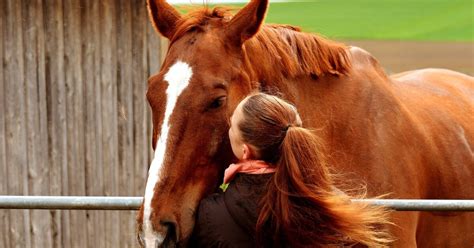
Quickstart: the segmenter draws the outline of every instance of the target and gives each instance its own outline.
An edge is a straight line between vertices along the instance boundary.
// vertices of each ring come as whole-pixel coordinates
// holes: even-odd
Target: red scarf
[[[237,173],[252,174],[261,174],[274,173],[276,170],[276,168],[271,166],[263,161],[259,160],[248,160],[236,164],[232,164],[225,170],[224,177],[224,184],[228,183],[234,178]]]

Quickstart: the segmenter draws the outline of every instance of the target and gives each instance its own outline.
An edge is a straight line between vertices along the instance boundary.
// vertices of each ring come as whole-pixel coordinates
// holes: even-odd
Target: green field
[[[319,1],[271,3],[266,21],[268,23],[283,23],[296,25],[302,27],[304,31],[316,32],[331,38],[358,40],[368,39],[389,40],[418,40],[441,41],[474,41],[474,0],[363,0],[321,0]]]
[[[474,16],[473,0],[415,0],[411,1],[377,0],[356,0],[352,1],[334,0],[326,0],[322,1],[282,3],[271,4],[266,21],[272,23],[289,23],[301,26],[304,30],[321,33],[329,37],[347,39],[430,40],[457,41],[472,41],[474,33],[473,14]]]

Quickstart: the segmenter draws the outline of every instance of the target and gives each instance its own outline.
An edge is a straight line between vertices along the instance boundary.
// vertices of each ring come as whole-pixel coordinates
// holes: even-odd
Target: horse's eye
[[[216,109],[220,107],[224,104],[226,100],[226,96],[222,96],[220,97],[219,97],[213,100],[212,102],[208,107],[208,109]]]

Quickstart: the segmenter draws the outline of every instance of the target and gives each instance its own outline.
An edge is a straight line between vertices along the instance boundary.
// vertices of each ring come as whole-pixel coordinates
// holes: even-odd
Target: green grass
[[[279,23],[290,24],[302,27],[304,31],[315,32],[331,38],[341,39],[362,40],[368,39],[373,40],[418,40],[441,41],[474,41],[474,0],[339,0],[316,0],[318,1],[271,3],[266,20],[267,23]]]
[[[297,25],[308,31],[320,33],[331,38],[346,39],[370,39],[393,40],[421,40],[444,41],[473,41],[474,25],[473,21],[474,9],[474,0],[415,0],[411,1],[405,0],[324,0],[322,1],[275,3],[271,4],[266,21],[270,23],[285,23]]]

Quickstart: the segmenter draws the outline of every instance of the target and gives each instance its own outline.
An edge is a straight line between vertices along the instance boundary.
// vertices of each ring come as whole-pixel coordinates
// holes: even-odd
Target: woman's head
[[[231,126],[229,130],[229,136],[234,154],[240,159],[259,159],[276,166],[276,171],[268,185],[261,202],[261,209],[256,226],[257,238],[262,246],[282,246],[286,243],[293,247],[315,247],[345,243],[359,242],[368,246],[383,246],[390,242],[389,236],[383,229],[379,230],[381,224],[387,224],[387,213],[383,208],[361,204],[351,204],[348,196],[334,190],[335,186],[323,155],[323,145],[318,137],[311,131],[303,127],[301,119],[295,107],[287,102],[275,96],[260,93],[247,96],[236,108],[231,118]]]
[[[289,128],[296,127],[301,127],[302,123],[299,115],[295,107],[289,103],[277,97],[263,93],[257,93],[249,96],[242,100],[236,108],[230,120],[231,124],[229,131],[229,136],[234,154],[240,159],[260,159],[270,163],[276,163],[282,153],[280,148]]]

